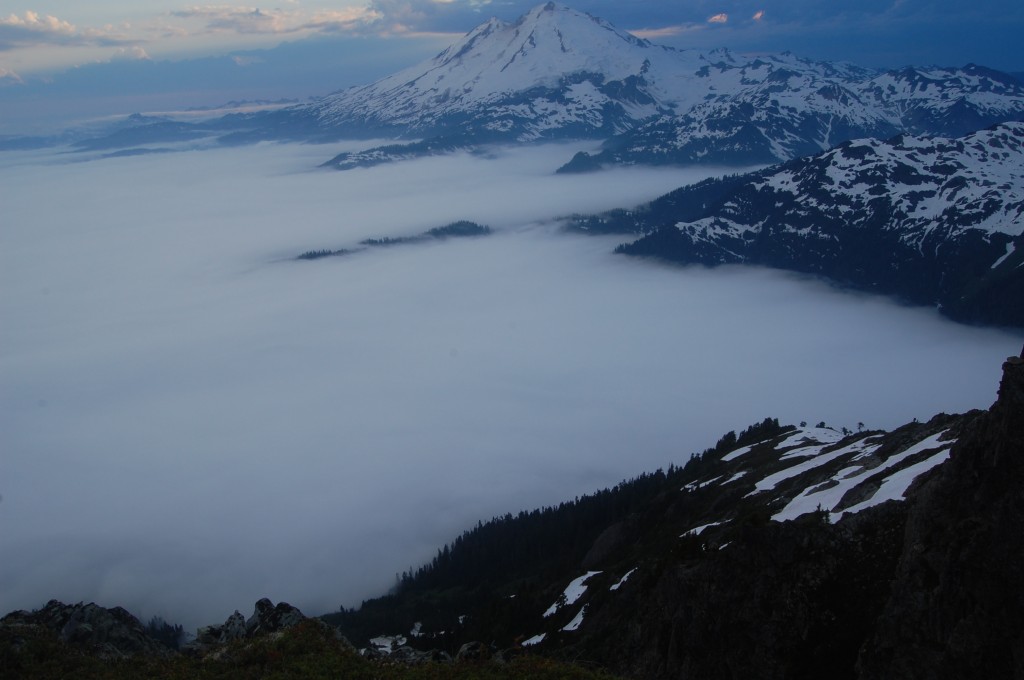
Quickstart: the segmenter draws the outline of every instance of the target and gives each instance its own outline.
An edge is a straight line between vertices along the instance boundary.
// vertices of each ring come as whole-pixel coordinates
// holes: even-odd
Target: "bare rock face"
[[[275,606],[269,599],[263,598],[256,603],[253,615],[246,621],[245,626],[246,637],[254,637],[284,630],[292,627],[306,619],[300,610],[285,602],[279,603]]]
[[[997,402],[965,432],[939,475],[921,491],[907,522],[903,553],[889,600],[879,620],[874,637],[863,648],[859,662],[860,678],[871,679],[996,677],[1024,679],[1024,541],[1024,379],[1024,363],[1012,356],[1004,365]]]
[[[121,607],[107,609],[94,603],[69,605],[52,599],[44,608],[33,612],[21,611],[12,612],[0,620],[0,627],[14,639],[21,635],[30,635],[39,631],[48,631],[55,634],[61,642],[103,658],[125,658],[137,655],[171,656],[175,652],[158,641],[148,636],[139,620]]]

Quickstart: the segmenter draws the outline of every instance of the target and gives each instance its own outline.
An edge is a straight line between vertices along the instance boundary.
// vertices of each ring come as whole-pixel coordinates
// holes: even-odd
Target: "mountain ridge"
[[[846,140],[863,137],[887,138],[902,132],[958,136],[995,123],[1024,118],[1024,89],[1013,77],[971,63],[963,68],[917,67],[880,71],[843,63],[816,62],[787,53],[738,56],[725,49],[702,52],[659,46],[616,29],[606,21],[553,2],[529,11],[513,24],[491,19],[432,59],[368,85],[352,88],[292,110],[292,114],[310,118],[319,127],[393,134],[419,141],[402,148],[376,148],[363,155],[347,154],[326,163],[342,170],[482,144],[572,138],[603,138],[605,148],[597,154],[580,153],[558,171],[567,172],[591,171],[609,164],[705,164],[748,165],[781,162],[827,149]]]
[[[828,151],[738,177],[711,180],[674,192],[644,207],[574,220],[574,227],[584,231],[629,231],[647,234],[616,249],[620,253],[652,257],[685,264],[752,264],[823,276],[844,286],[895,296],[914,304],[937,305],[950,317],[963,322],[1024,327],[1024,273],[1020,251],[1024,213],[1024,123],[1005,123],[956,139],[899,135],[886,141],[863,139],[844,143]]]
[[[560,659],[584,659],[629,677],[662,678],[808,677],[863,678],[976,677],[970,666],[980,652],[984,677],[1021,677],[1013,656],[1024,611],[1016,591],[1024,545],[1013,524],[1024,518],[1020,486],[1024,430],[1024,358],[1010,357],[1004,365],[998,396],[990,410],[909,423],[892,431],[837,431],[819,427],[783,428],[769,419],[739,437],[731,433],[683,467],[644,480],[653,486],[639,508],[607,523],[577,564],[545,587],[514,579],[490,588],[492,597],[456,621],[427,623],[446,589],[430,587],[417,593],[416,574],[390,598],[364,603],[363,610],[326,618],[352,630],[362,611],[379,626],[388,624],[381,611],[392,612],[391,631],[405,630],[402,642],[419,647],[441,644],[438,629],[456,638],[510,640]],[[935,589],[931,569],[939,569],[941,587]],[[483,526],[514,526],[508,518]],[[456,559],[446,546],[438,560]],[[1012,591],[1009,602],[999,603],[999,594]],[[977,596],[986,603],[981,608],[968,604]]]

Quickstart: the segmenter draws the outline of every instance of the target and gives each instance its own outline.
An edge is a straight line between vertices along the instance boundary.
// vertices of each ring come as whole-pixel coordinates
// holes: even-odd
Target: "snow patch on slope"
[[[574,604],[586,591],[586,581],[595,575],[601,573],[600,571],[588,571],[587,573],[571,581],[562,594],[543,614],[544,617],[549,617],[553,615],[562,608]]]
[[[776,521],[786,521],[817,510],[832,511],[840,502],[846,493],[862,482],[868,477],[898,466],[910,457],[940,446],[947,452],[953,442],[939,442],[947,433],[944,431],[928,437],[897,454],[890,457],[879,465],[872,467],[864,464],[849,466],[841,469],[827,481],[818,483],[803,490],[796,496],[779,512],[771,518]],[[836,521],[846,512],[855,512],[886,500],[880,497],[881,488],[871,499],[832,516]],[[851,460],[862,460],[876,450],[877,446],[866,445],[861,448],[862,453]],[[906,486],[900,492],[901,498]],[[924,471],[920,470],[915,476]],[[908,469],[917,467],[912,465]]]

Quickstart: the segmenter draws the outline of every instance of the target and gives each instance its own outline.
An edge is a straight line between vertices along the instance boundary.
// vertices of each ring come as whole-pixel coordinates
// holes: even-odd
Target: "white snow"
[[[813,457],[808,460],[767,476],[755,484],[755,491],[747,495],[773,489],[781,482],[823,465],[854,452],[860,453],[866,450],[870,445],[866,445],[862,439],[849,445],[824,454],[819,453],[822,447],[814,447]]]
[[[698,526],[689,530],[680,535],[680,537],[691,536],[689,535],[696,536],[700,535],[703,531],[711,527],[720,525],[724,523],[724,521],[719,521]]]
[[[509,97],[537,87],[558,88],[564,79],[580,73],[601,73],[605,82],[622,80],[645,71],[648,90],[663,107],[684,100],[694,103],[698,100],[687,86],[699,81],[695,74],[704,63],[699,53],[656,46],[617,29],[606,22],[561,5],[536,7],[514,24],[493,19],[475,29],[434,58],[364,87],[351,88],[312,106],[324,120],[342,120],[353,115],[406,124],[424,124],[447,113],[491,107],[496,103],[510,101]],[[589,83],[578,83],[569,88],[570,111],[560,105],[547,113],[565,121],[598,113],[608,98]],[[657,111],[657,105],[636,107],[637,121]],[[530,106],[544,103],[543,98],[523,102]],[[553,117],[547,124],[557,124]]]
[[[736,459],[749,452],[754,446],[745,446],[737,449],[723,456],[721,460],[726,462],[730,462]]]
[[[928,437],[889,458],[881,464],[873,468],[862,465],[856,465],[844,468],[834,475],[831,481],[837,482],[827,488],[822,488],[824,483],[819,483],[805,489],[795,497],[779,512],[771,518],[776,521],[784,521],[795,518],[807,513],[816,511],[819,507],[827,511],[833,510],[847,492],[859,484],[867,477],[897,466],[910,457],[926,450],[953,443],[938,441],[947,433],[944,431]],[[860,454],[853,457],[853,461],[861,459],[878,449],[878,445],[865,445]],[[832,518],[837,520],[843,513],[839,513]]]
[[[545,639],[546,635],[545,633],[542,633],[531,637],[527,639],[522,642],[522,646],[532,646],[541,643]]]
[[[370,640],[370,644],[382,653],[390,653],[407,643],[407,639],[403,636],[378,636]]]
[[[576,631],[579,628],[583,621],[587,607],[586,603],[580,610],[570,623],[569,623],[561,629],[568,632]]]
[[[828,444],[838,442],[842,437],[841,433],[831,428],[810,427],[808,428],[801,428],[781,442],[776,447],[778,450],[804,443],[813,443]]]
[[[865,509],[889,500],[902,500],[906,491],[918,476],[944,462],[949,458],[949,448],[945,448],[927,459],[903,469],[886,478],[876,493],[869,499],[833,515],[833,520],[837,520],[847,513],[853,514]]]
[[[718,476],[702,482],[694,482],[686,485],[682,490],[692,491],[700,489],[714,483],[722,478],[722,476]]]
[[[1012,254],[1015,250],[1015,243],[1011,242],[1007,244],[1005,254],[1000,257],[991,265],[991,269],[995,269]]]
[[[611,586],[609,590],[614,591],[618,590],[629,578],[636,570],[636,568],[634,568],[629,571],[615,584]]]
[[[595,575],[601,573],[600,571],[588,571],[587,573],[573,580],[565,589],[561,597],[545,611],[543,615],[545,618],[551,616],[563,607],[573,605],[586,591],[586,581]]]

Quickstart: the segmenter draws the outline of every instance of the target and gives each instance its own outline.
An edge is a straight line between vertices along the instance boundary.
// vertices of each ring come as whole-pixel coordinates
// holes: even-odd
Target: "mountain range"
[[[604,138],[606,149],[595,156],[579,155],[564,170],[586,170],[613,163],[754,165],[789,160],[858,137],[889,137],[900,132],[958,136],[997,122],[1024,118],[1024,89],[1014,77],[974,65],[957,68],[910,68],[881,72],[851,65],[809,61],[787,53],[744,57],[723,49],[705,53],[659,46],[620,30],[602,20],[553,2],[535,8],[512,24],[490,19],[431,60],[366,86],[348,89],[294,110],[322,129],[429,139],[437,146],[568,138]]]
[[[560,139],[599,139],[605,147],[597,154],[580,153],[563,166],[562,171],[587,171],[613,164],[677,164],[748,165],[780,162],[823,150],[856,137],[888,138],[896,134],[959,136],[996,123],[1024,119],[1024,86],[1015,77],[973,64],[961,68],[911,67],[885,72],[844,63],[815,62],[790,54],[739,55],[722,48],[706,52],[657,46],[585,13],[552,2],[536,7],[512,23],[492,18],[431,59],[370,84],[349,88],[304,104],[256,113],[239,113],[200,123],[137,117],[107,133],[92,131],[77,143],[83,149],[151,149],[154,144],[204,141],[232,145],[264,140],[327,141],[349,138],[393,138],[396,143],[324,161],[343,170],[495,143],[518,143]],[[29,140],[5,140],[4,147],[27,145]]]

